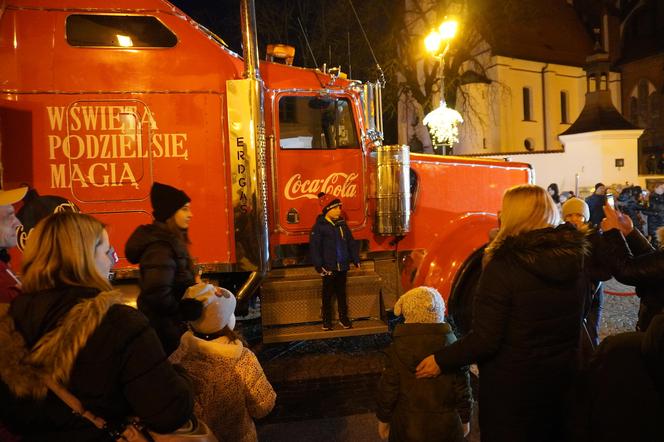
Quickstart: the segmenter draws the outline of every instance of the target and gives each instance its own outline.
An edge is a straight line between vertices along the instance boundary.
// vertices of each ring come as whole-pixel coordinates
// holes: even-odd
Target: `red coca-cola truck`
[[[59,195],[108,224],[112,241],[119,252],[136,225],[152,222],[149,193],[152,182],[159,181],[185,190],[191,196],[194,219],[190,231],[193,255],[207,277],[234,289],[242,304],[259,294],[264,342],[380,332],[386,330],[385,315],[402,292],[416,285],[435,286],[447,300],[460,329],[466,328],[471,286],[479,271],[479,251],[487,241],[505,188],[532,180],[528,164],[408,153],[408,147],[382,144],[380,85],[350,80],[321,71],[259,60],[252,0],[243,0],[241,7],[244,57],[231,52],[221,40],[168,2],[160,0],[111,0],[105,3],[89,0],[6,0],[0,8],[0,99],[2,187],[10,188],[27,183],[42,194]],[[308,251],[308,234],[320,210],[316,194],[322,191],[341,197],[347,221],[361,247],[361,268],[349,272],[348,289],[350,316],[356,320],[353,330],[320,331],[320,278],[311,266]],[[138,270],[120,256],[116,280],[123,290],[135,287]]]

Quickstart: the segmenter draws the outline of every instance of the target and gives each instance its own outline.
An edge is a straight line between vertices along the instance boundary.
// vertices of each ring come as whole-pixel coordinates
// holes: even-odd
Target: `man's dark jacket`
[[[664,250],[655,250],[638,230],[634,229],[627,237],[627,244],[618,229],[611,229],[603,235],[608,247],[606,255],[610,264],[613,275],[619,281],[624,284],[635,286],[637,295],[641,303],[637,327],[640,331],[645,331],[653,317],[664,310]]]
[[[589,370],[579,396],[581,406],[577,415],[577,429],[576,440],[580,442],[645,442],[664,441],[664,313],[654,318],[647,332],[627,332],[607,337],[600,345],[591,362]]]
[[[593,193],[592,195],[588,196],[585,200],[589,208],[590,216],[589,223],[594,226],[599,226],[601,222],[604,217],[603,207],[606,201],[606,196]]]

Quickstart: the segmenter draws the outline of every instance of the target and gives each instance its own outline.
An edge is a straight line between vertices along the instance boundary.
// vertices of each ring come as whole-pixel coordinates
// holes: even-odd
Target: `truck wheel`
[[[481,273],[481,269],[484,246],[473,253],[466,262],[455,283],[450,297],[448,303],[448,318],[453,327],[455,332],[459,337],[465,335],[471,330],[472,324],[472,319],[474,295]]]

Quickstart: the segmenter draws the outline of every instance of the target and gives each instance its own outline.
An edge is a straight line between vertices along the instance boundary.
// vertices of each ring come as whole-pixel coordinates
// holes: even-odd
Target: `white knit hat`
[[[444,322],[445,312],[445,304],[443,298],[436,289],[431,287],[421,286],[408,291],[399,298],[394,307],[394,313],[397,315],[403,315],[406,323],[440,323]]]
[[[234,312],[236,305],[236,300],[234,295],[228,290],[223,288],[215,287],[209,284],[200,283],[188,288],[184,296],[186,298],[193,298],[203,303],[203,312],[201,316],[198,320],[190,322],[191,327],[198,333],[205,334],[210,334],[218,332],[227,326],[232,330],[235,326],[235,317]]]
[[[586,202],[579,198],[576,197],[568,199],[562,206],[563,221],[566,216],[573,214],[579,214],[584,216],[586,222],[589,220],[590,216],[589,208]]]

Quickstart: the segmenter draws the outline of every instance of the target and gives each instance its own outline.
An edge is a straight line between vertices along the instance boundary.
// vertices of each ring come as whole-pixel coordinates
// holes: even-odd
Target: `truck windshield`
[[[279,128],[280,148],[285,149],[323,149],[346,148],[358,148],[359,146],[353,115],[349,100],[344,98],[301,96],[286,96],[279,99]]]

